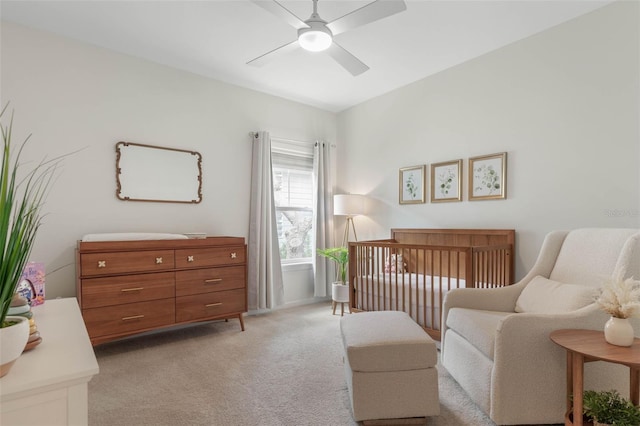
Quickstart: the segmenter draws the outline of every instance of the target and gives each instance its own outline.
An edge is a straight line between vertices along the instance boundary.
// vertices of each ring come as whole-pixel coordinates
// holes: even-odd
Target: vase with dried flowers
[[[640,316],[640,282],[631,278],[624,278],[622,274],[616,274],[605,282],[596,298],[596,302],[602,310],[611,315],[604,328],[605,340],[613,345],[622,346],[632,346],[634,339],[634,329],[628,318]]]

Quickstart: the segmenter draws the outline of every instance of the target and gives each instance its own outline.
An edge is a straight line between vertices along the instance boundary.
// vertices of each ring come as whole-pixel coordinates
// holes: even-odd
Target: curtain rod
[[[308,145],[313,145],[317,143],[319,141],[304,141],[289,139],[279,137],[275,136],[271,136],[271,139],[284,142],[301,144]],[[257,133],[258,132],[250,132],[250,136],[252,137],[256,137]]]
[[[289,139],[282,138],[275,136],[270,137],[274,140],[291,143],[295,143],[303,145],[314,145],[320,142],[322,142],[327,143],[323,141],[304,141]],[[256,132],[249,132],[250,137],[254,138],[255,137],[256,137],[258,133]],[[329,144],[330,147],[334,148],[337,146],[334,144]]]

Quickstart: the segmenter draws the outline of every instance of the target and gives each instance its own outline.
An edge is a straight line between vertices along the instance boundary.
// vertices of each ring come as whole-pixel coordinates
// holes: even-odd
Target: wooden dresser
[[[206,320],[238,318],[244,332],[243,313],[247,312],[247,284],[246,245],[242,237],[211,237],[202,239],[78,242],[76,253],[77,283],[77,296],[87,330],[93,346],[126,336],[173,325]]]

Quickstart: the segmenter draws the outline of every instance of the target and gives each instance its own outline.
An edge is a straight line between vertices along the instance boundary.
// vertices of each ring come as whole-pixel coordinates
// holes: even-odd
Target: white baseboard
[[[298,300],[291,302],[286,303],[273,309],[267,309],[251,310],[246,313],[246,315],[257,315],[267,313],[274,310],[278,310],[296,307],[306,305],[331,301],[331,297],[330,296],[326,297],[318,297],[310,298],[302,300]]]

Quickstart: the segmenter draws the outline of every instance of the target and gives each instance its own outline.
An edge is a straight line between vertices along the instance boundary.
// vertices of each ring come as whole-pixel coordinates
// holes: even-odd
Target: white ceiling
[[[336,112],[466,61],[606,5],[612,0],[517,0],[496,1],[476,0],[408,0],[406,11],[338,35],[335,40],[371,68],[355,78],[324,53],[312,53],[300,50],[259,68],[246,65],[247,61],[295,39],[297,30],[248,0],[152,1],[61,1],[1,0],[0,16],[5,20],[48,31],[152,61]],[[317,5],[320,16],[328,22],[368,3],[360,0],[320,0]],[[304,20],[311,16],[312,0],[283,1],[282,5]]]

